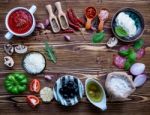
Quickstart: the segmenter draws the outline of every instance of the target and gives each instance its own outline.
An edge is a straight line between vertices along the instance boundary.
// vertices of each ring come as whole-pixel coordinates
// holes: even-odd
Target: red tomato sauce
[[[28,31],[29,31],[32,26],[33,20],[31,14],[27,11],[23,9],[19,9],[11,13],[9,17],[8,18],[8,24],[10,29],[14,32],[18,34],[22,34],[27,32]]]
[[[86,16],[89,18],[94,18],[96,15],[96,9],[92,7],[88,7],[86,10]]]

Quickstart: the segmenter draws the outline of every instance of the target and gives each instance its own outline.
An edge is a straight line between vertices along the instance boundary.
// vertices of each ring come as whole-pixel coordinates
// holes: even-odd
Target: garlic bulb
[[[40,94],[40,96],[43,102],[50,102],[53,98],[53,93],[52,89],[48,87],[43,87],[45,88],[41,89]]]

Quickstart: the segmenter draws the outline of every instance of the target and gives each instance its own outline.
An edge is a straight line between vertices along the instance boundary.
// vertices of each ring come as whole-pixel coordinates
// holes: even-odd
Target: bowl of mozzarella
[[[136,10],[132,8],[123,8],[118,11],[117,11],[113,17],[111,24],[112,30],[115,36],[120,40],[124,42],[133,42],[140,38],[142,35],[144,31],[144,19],[141,13]]]

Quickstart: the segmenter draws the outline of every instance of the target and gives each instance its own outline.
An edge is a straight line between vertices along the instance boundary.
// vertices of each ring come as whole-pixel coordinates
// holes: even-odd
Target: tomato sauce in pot
[[[27,11],[23,9],[20,9],[16,10],[9,15],[8,20],[8,25],[10,29],[14,32],[18,34],[22,34],[28,32],[32,26],[33,22],[33,19],[30,13]]]

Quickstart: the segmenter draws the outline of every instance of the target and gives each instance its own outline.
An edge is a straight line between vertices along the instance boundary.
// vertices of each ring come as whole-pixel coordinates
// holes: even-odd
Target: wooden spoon
[[[109,17],[109,13],[108,9],[104,8],[103,7],[100,11],[100,13],[98,15],[100,22],[98,28],[98,29],[100,32],[103,31],[104,23],[108,18]]]
[[[54,14],[52,10],[52,6],[49,4],[50,5],[46,5],[46,9],[48,10],[49,15],[49,19],[52,30],[54,33],[58,33],[60,30],[60,26],[58,22],[57,18]]]
[[[55,5],[58,11],[58,19],[62,29],[65,30],[69,28],[68,20],[67,19],[66,15],[62,10],[61,3],[60,2],[56,2]]]
[[[96,9],[94,7],[90,6],[89,8],[88,6],[85,10],[85,16],[87,20],[86,25],[85,23],[85,28],[88,29],[92,28],[91,27],[92,20],[96,17]]]

